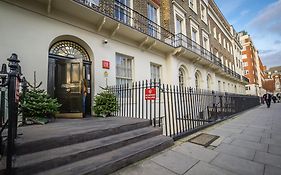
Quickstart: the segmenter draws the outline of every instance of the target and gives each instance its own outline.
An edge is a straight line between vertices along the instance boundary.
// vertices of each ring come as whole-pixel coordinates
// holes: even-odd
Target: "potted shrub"
[[[116,96],[111,92],[107,90],[104,91],[96,95],[94,99],[94,104],[93,109],[95,114],[98,116],[108,117],[109,116],[114,112],[118,111],[118,102]]]
[[[22,98],[20,107],[23,114],[27,120],[30,120],[35,123],[44,124],[48,122],[50,118],[51,117],[56,113],[57,113],[61,104],[58,103],[57,99],[54,99],[47,94],[46,91],[37,89],[36,90],[35,88],[31,90],[26,92],[23,98]]]

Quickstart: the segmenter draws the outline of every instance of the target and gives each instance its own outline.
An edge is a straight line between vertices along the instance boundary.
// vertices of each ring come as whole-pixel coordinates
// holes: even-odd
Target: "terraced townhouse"
[[[23,73],[28,81],[32,81],[34,71],[36,71],[37,79],[43,82],[42,87],[47,90],[49,94],[57,98],[63,105],[61,113],[76,113],[82,115],[82,97],[83,82],[87,83],[86,114],[92,114],[92,102],[95,95],[102,90],[102,87],[153,79],[161,79],[161,82],[172,85],[186,86],[201,89],[244,94],[248,79],[243,76],[243,68],[241,58],[241,51],[242,47],[236,31],[227,21],[213,0],[69,0],[1,0],[0,5],[0,19],[1,23],[0,32],[1,44],[0,48],[1,60],[10,56],[11,53],[18,53]]]

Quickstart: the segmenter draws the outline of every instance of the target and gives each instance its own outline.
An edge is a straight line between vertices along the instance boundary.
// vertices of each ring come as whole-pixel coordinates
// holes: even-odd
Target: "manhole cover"
[[[212,142],[219,138],[219,136],[207,134],[206,133],[202,133],[188,140],[189,142],[204,146],[205,147],[209,146]]]

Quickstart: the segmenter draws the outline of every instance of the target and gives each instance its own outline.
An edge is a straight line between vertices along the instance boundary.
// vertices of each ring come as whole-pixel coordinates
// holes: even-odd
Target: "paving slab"
[[[130,166],[125,169],[123,169],[112,174],[113,175],[177,175],[177,174],[155,163],[151,161],[145,161],[132,166]]]
[[[270,144],[278,146],[281,146],[281,139],[274,138],[276,139],[270,138],[264,138],[264,137],[261,139],[261,143]]]
[[[262,143],[257,143],[244,140],[236,139],[232,142],[231,141],[231,145],[234,145],[247,148],[253,149],[261,151],[267,152],[268,146],[268,144]]]
[[[230,144],[234,139],[230,137],[226,137],[226,138],[222,140],[222,143]]]
[[[277,146],[275,145],[269,144],[268,152],[272,154],[281,156],[281,146]]]
[[[155,157],[149,158],[148,163],[151,167],[143,166],[144,170],[147,167],[147,171],[143,170],[140,172],[138,166],[135,174],[134,172],[128,173],[121,173],[117,175],[128,175],[144,174],[152,175],[165,174],[198,175],[230,175],[234,174],[243,175],[281,175],[281,104],[273,104],[271,108],[269,109],[264,105],[242,113],[237,116],[207,128],[194,134],[193,136],[203,132],[206,133],[220,136],[221,137],[211,144],[212,147],[208,148],[188,142],[185,142],[192,136],[189,136],[178,141],[172,149],[157,156],[158,158],[152,161]],[[172,151],[176,152],[179,154],[169,153]],[[150,170],[155,167],[155,171]],[[191,160],[196,160],[194,161],[188,162]],[[157,168],[163,168],[160,170]],[[164,156],[159,156],[163,154]]]
[[[164,167],[174,172],[179,174],[183,174],[198,162],[199,162],[199,160],[194,158],[187,155],[184,155],[175,151],[171,150],[168,151],[163,153],[151,159],[151,160],[159,165]]]
[[[220,152],[234,156],[250,160],[253,160],[255,155],[255,152],[257,152],[253,149],[246,148],[238,146],[231,145],[227,144],[222,144],[216,148],[215,151]]]
[[[241,134],[245,135],[254,136],[263,136],[261,137],[265,136],[263,137],[268,136],[270,137],[270,133],[264,132],[256,132],[248,130],[244,130]]]
[[[259,143],[260,142],[262,137],[260,136],[247,135],[242,133],[240,134],[236,134],[231,136],[232,138],[237,139],[248,141]]]
[[[201,161],[194,166],[186,173],[183,175],[235,175],[235,174],[231,172],[226,170],[209,164],[202,161]]]
[[[202,161],[209,162],[215,158],[218,154],[218,152],[205,148],[202,146],[187,142],[174,148],[172,150],[181,154],[187,155]]]
[[[264,175],[280,175],[281,173],[281,169],[277,167],[266,165],[265,167],[265,171]]]
[[[258,163],[244,159],[229,155],[221,153],[211,162],[211,164],[219,167],[230,171],[241,175],[263,175],[264,167],[264,165],[260,163]]]
[[[281,168],[281,156],[275,155],[269,153],[261,152],[257,151],[255,156],[254,161],[262,163],[269,165],[270,165]],[[281,172],[280,173],[281,175]]]

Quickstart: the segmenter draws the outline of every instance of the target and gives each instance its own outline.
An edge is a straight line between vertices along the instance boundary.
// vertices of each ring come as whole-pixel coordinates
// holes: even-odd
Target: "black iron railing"
[[[1,128],[0,133],[0,152],[2,156],[6,158],[6,164],[5,173],[11,175],[9,174],[14,174],[13,168],[14,161],[13,161],[15,154],[15,140],[17,137],[18,115],[19,112],[18,109],[20,94],[20,85],[22,81],[21,69],[18,58],[16,54],[12,54],[12,56],[6,60],[10,61],[8,65],[10,71],[7,71],[7,67],[5,63],[2,66],[0,75],[1,81],[0,85],[1,89],[1,108],[0,112],[1,116],[0,124]],[[0,173],[4,173],[1,169]],[[5,135],[4,133],[5,130]]]
[[[259,98],[254,96],[250,96],[218,92],[192,88],[172,85],[163,84],[159,80],[135,82],[131,84],[127,84],[111,87],[108,88],[117,96],[119,108],[114,114],[114,116],[119,116],[137,118],[146,119],[150,120],[153,126],[163,128],[163,134],[169,136],[176,138],[182,135],[193,131],[209,124],[228,117],[233,114],[240,112],[255,106],[259,105]]]
[[[163,42],[171,46],[174,46],[174,34],[168,30],[162,27],[155,22],[149,19],[143,15],[120,2],[115,0],[116,1],[103,1],[97,4],[94,4],[86,0],[72,0],[95,11],[102,14],[130,27],[139,31],[154,38]]]

